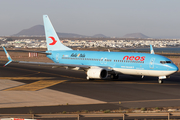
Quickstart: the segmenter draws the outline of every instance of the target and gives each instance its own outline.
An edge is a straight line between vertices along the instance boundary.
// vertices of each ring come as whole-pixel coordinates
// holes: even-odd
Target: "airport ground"
[[[97,112],[102,111],[109,110],[117,112],[141,108],[148,108],[146,109],[158,108],[162,109],[175,108],[180,109],[180,96],[179,92],[180,88],[180,72],[176,73],[166,80],[165,80],[163,84],[158,84],[157,78],[149,77],[145,77],[142,79],[138,77],[124,75],[120,75],[118,80],[113,80],[109,79],[105,80],[99,80],[87,81],[85,73],[81,71],[77,71],[67,70],[63,68],[57,68],[53,69],[49,66],[28,65],[24,64],[16,64],[12,63],[6,67],[2,67],[7,60],[4,54],[0,52],[1,56],[0,67],[0,91],[0,113],[18,114],[23,113],[25,114],[30,113],[36,114],[41,113],[60,113],[65,112],[69,113],[90,112]],[[40,61],[46,62],[50,62],[48,59],[42,56],[37,58],[28,58],[27,53],[23,53],[19,54],[9,52],[13,59],[19,60]],[[178,63],[180,58],[177,57],[173,57],[172,60]]]

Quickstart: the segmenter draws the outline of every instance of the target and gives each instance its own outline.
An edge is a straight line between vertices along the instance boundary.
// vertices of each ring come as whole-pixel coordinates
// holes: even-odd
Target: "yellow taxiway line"
[[[15,87],[3,90],[4,91],[35,91],[49,87],[66,81],[68,80],[41,80],[36,82],[35,82],[28,84],[27,84],[20,86]]]

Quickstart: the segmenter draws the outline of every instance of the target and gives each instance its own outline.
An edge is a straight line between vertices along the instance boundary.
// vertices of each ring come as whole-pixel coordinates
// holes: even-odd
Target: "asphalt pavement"
[[[8,103],[0,101],[0,106],[6,106],[0,108],[0,113],[29,113],[33,111],[33,113],[57,113],[65,111],[69,112],[86,111],[84,110],[90,111],[111,110],[126,109],[130,108],[153,107],[171,107],[180,106],[180,73],[176,73],[166,80],[165,79],[163,84],[158,84],[157,78],[151,77],[144,77],[144,78],[125,75],[120,75],[118,80],[113,80],[109,79],[105,80],[98,80],[86,81],[86,74],[82,71],[77,71],[67,70],[63,68],[57,68],[53,69],[49,66],[30,65],[22,64],[16,64],[12,63],[6,67],[0,67],[0,81],[9,81],[9,87],[6,82],[2,82],[2,86],[7,85],[5,88],[1,87],[0,95],[8,98],[5,94],[17,94],[24,93],[22,97],[26,97],[26,93],[32,95],[41,96],[43,91],[48,93],[41,97],[47,98],[48,101],[44,101],[44,106],[40,101],[43,99],[36,99],[39,103],[35,104],[36,101],[30,102],[26,101],[28,106],[20,106],[14,107],[10,107],[12,103],[7,98]],[[39,88],[40,89],[32,89],[35,85],[39,84],[34,82],[42,81],[46,81],[47,80],[53,80],[58,82],[55,84]],[[26,89],[28,84],[31,88],[28,90]],[[18,101],[18,99],[12,98],[23,104],[23,101]],[[1,62],[0,66],[3,66],[5,62]],[[53,96],[47,92],[52,92]],[[50,102],[53,103],[55,104],[50,104]]]

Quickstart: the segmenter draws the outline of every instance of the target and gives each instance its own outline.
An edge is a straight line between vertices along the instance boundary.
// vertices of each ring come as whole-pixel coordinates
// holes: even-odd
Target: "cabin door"
[[[154,69],[154,66],[155,58],[151,58],[150,61],[149,65],[150,69]]]
[[[59,63],[59,58],[58,60],[59,56],[59,53],[57,53],[56,56],[56,63]]]

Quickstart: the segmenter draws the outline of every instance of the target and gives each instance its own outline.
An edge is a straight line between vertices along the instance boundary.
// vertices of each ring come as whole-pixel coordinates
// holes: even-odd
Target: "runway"
[[[158,84],[157,79],[158,78],[146,77],[143,78],[124,75],[120,75],[120,78],[117,80],[99,80],[87,81],[85,73],[81,71],[77,71],[67,70],[63,68],[57,68],[53,69],[49,66],[28,65],[20,64],[16,64],[12,63],[6,67],[0,67],[0,97],[1,95],[0,104],[0,113],[27,113],[31,110],[36,113],[55,113],[64,111],[71,112],[81,111],[86,110],[91,111],[106,110],[108,109],[113,110],[129,108],[154,107],[167,107],[180,106],[180,73],[173,74],[170,79],[165,80],[163,84]],[[5,62],[1,62],[0,66],[3,66]]]

